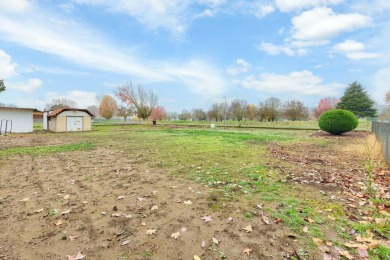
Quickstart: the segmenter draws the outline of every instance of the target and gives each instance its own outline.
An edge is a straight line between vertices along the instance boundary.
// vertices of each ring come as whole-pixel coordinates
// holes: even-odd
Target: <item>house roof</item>
[[[11,107],[1,107],[0,105],[0,110],[29,110],[33,111],[36,109],[32,108],[27,108]]]
[[[54,117],[60,114],[65,111],[78,111],[85,112],[91,116],[92,118],[93,116],[93,114],[89,111],[86,109],[70,108],[64,108],[62,109],[54,110],[53,112],[49,113],[48,117]]]

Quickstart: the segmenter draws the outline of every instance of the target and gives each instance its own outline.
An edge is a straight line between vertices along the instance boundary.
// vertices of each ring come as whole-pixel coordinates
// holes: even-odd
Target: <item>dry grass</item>
[[[374,134],[371,134],[364,138],[358,139],[357,139],[349,144],[349,145],[343,147],[341,151],[355,154],[360,155],[366,159],[368,155],[371,159],[377,159],[384,160],[382,152],[382,147],[381,143],[377,140]]]

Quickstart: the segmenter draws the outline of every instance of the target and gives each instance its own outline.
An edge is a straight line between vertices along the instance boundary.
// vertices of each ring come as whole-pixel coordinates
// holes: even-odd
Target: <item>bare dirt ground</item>
[[[25,155],[0,158],[0,259],[83,259],[131,259],[195,259],[195,255],[202,259],[291,259],[302,259],[296,253],[300,246],[296,236],[291,236],[291,230],[271,217],[260,208],[251,206],[240,198],[227,202],[215,195],[217,190],[201,185],[172,173],[166,169],[153,167],[144,160],[141,154],[124,152],[112,147],[97,147],[90,151],[66,152],[35,156]],[[345,210],[353,218],[365,215],[357,208],[370,203],[365,194],[366,177],[361,163],[362,155],[349,149],[334,150],[316,145],[303,143],[286,146],[272,143],[268,147],[269,154],[278,161],[268,167],[276,167],[286,174],[288,182],[315,186],[330,200],[345,201]],[[0,147],[4,148],[41,145],[44,138],[46,145],[71,143],[84,140],[78,135],[51,135],[49,139],[42,134],[26,135],[12,135],[0,138]],[[380,169],[375,180],[378,191],[383,198],[390,199],[390,181],[387,169]],[[323,252],[314,247],[307,259],[323,259]],[[243,212],[253,212],[253,219],[243,219]],[[222,210],[214,211],[209,204],[218,204]],[[381,204],[383,211],[390,212],[390,208]],[[341,259],[332,250],[333,259]],[[270,224],[265,223],[264,216],[270,220]],[[343,137],[346,146],[351,142]]]
[[[0,159],[0,259],[80,259],[75,256],[80,252],[87,259],[194,259],[194,254],[203,259],[218,259],[224,255],[230,259],[286,259],[295,254],[296,245],[292,239],[286,236],[289,231],[281,224],[266,225],[260,221],[261,209],[253,210],[258,214],[249,223],[242,221],[243,204],[238,201],[222,205],[224,210],[216,212],[211,211],[207,204],[218,199],[213,190],[173,175],[163,170],[154,169],[142,162],[142,158],[136,154],[126,154],[115,149],[97,148],[91,151],[82,151],[33,156],[14,156]],[[39,134],[5,136],[1,141],[2,147],[30,146],[38,145],[43,137]],[[71,136],[57,135],[50,138],[52,145],[74,141]],[[244,230],[250,224],[253,231]]]

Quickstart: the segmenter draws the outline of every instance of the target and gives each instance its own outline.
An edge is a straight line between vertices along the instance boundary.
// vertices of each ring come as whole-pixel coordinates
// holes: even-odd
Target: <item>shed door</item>
[[[83,117],[67,117],[67,131],[82,131],[83,119]]]

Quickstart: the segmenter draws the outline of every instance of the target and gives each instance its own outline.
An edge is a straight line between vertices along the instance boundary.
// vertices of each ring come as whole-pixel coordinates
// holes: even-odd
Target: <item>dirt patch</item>
[[[142,155],[135,153],[128,153],[112,148],[98,148],[91,151],[82,151],[35,156],[19,156],[0,158],[0,259],[66,259],[66,255],[76,255],[79,251],[89,259],[193,259],[195,254],[204,259],[218,259],[224,255],[229,259],[287,259],[294,255],[298,245],[286,235],[290,232],[281,224],[275,224],[271,217],[269,226],[263,222],[263,210],[251,207],[242,201],[220,202],[221,207],[217,212],[210,207],[210,201],[219,200],[213,195],[217,190],[204,187],[172,174],[167,170],[154,168],[142,159]],[[2,147],[27,146],[40,145],[43,141],[58,144],[74,142],[75,135],[53,135],[49,138],[32,134],[0,138]],[[253,219],[245,219],[242,214],[250,210],[253,214]],[[242,229],[248,225],[252,227],[253,232],[246,232]],[[242,251],[249,248],[248,255]],[[313,259],[319,255],[312,255]]]

